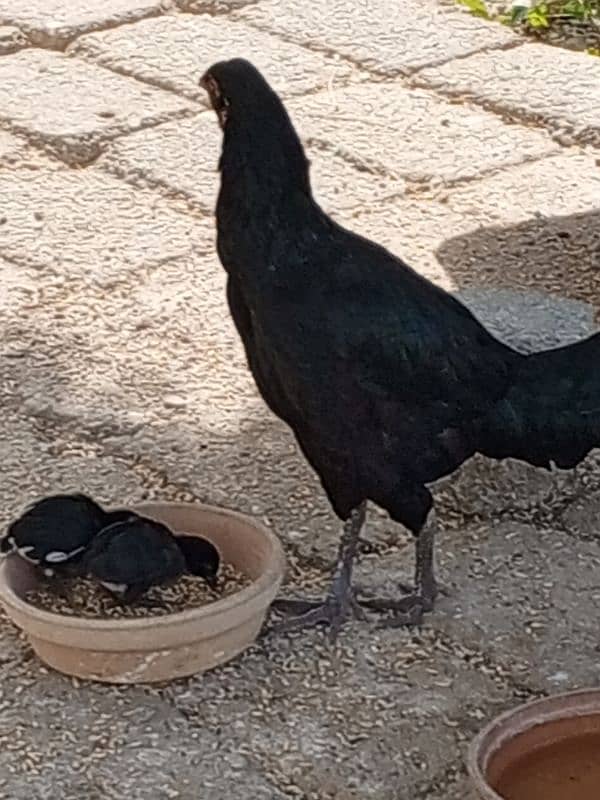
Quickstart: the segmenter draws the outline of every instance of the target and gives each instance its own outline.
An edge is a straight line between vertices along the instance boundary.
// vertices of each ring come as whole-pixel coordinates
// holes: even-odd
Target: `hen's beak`
[[[216,79],[208,72],[201,77],[199,85],[207,91],[213,109],[216,113],[219,121],[220,126],[224,129],[228,116],[228,102],[223,96],[219,85]]]

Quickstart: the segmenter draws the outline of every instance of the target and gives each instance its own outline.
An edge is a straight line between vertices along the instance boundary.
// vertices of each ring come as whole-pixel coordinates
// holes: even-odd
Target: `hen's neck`
[[[220,253],[226,270],[244,274],[246,279],[261,283],[269,277],[268,272],[285,260],[285,252],[298,243],[302,232],[318,210],[312,199],[307,161],[300,142],[291,124],[271,125],[264,127],[226,128],[220,165],[221,175],[221,187],[217,208]]]
[[[223,152],[220,164],[223,184],[230,185],[241,180],[248,196],[263,194],[271,198],[273,203],[282,203],[292,193],[300,192],[310,197],[311,193],[307,160],[301,143],[283,108],[280,113],[264,119],[248,120],[241,124],[235,118],[228,122],[224,133]],[[252,196],[254,202],[263,198]]]

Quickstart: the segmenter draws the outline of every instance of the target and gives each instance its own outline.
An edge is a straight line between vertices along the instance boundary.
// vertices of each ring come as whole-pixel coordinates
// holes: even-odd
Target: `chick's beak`
[[[205,578],[206,582],[211,589],[216,590],[218,581],[216,576],[208,576]]]

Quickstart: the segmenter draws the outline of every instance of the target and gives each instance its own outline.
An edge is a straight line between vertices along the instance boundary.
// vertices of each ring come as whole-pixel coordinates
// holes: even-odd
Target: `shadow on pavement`
[[[460,288],[471,287],[509,287],[513,289],[535,289],[568,297],[600,307],[600,209],[580,214],[532,219],[511,227],[490,227],[447,239],[435,252],[442,267]]]

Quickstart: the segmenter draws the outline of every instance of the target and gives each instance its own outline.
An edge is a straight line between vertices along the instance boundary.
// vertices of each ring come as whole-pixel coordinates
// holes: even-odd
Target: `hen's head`
[[[249,62],[240,58],[216,63],[204,74],[200,81],[200,85],[207,91],[212,107],[217,114],[221,127],[224,128],[231,115],[243,115],[264,105],[265,101],[273,97],[273,93],[268,84],[258,70]]]
[[[290,189],[298,189],[310,196],[308,164],[302,145],[283,103],[258,70],[249,62],[240,58],[215,63],[202,77],[199,84],[206,90],[224,133],[223,150],[219,165],[223,176],[238,175],[240,161],[252,164],[252,173],[268,183],[263,186],[263,190],[272,194],[276,192],[278,197],[290,195]]]

